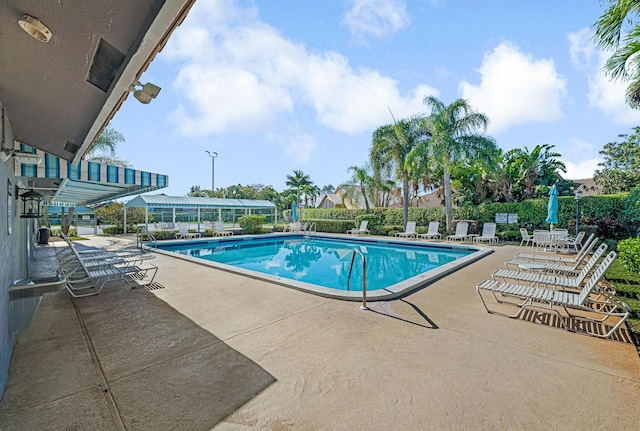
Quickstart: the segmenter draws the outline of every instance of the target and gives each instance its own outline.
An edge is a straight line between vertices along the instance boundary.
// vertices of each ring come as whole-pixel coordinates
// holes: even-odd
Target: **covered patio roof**
[[[41,160],[40,164],[22,163],[15,159],[15,175],[21,178],[21,188],[35,189],[43,195],[47,204],[51,206],[81,206],[92,205],[122,197],[148,192],[163,188],[168,186],[168,176],[127,168],[85,161],[74,164],[51,154],[20,144],[20,152],[36,154]]]
[[[276,210],[276,205],[269,201],[263,200],[233,199],[213,198],[182,196],[150,195],[140,195],[125,204],[126,207],[157,208],[189,208],[212,209],[263,209]]]

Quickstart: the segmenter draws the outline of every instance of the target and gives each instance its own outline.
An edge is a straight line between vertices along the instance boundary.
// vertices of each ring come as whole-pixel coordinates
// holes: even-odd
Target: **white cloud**
[[[285,154],[295,162],[299,164],[304,165],[310,162],[313,154],[317,146],[317,144],[312,136],[308,134],[300,134],[296,135],[291,135],[287,137],[287,141],[284,143],[285,147]]]
[[[350,31],[353,36],[360,40],[364,40],[368,35],[379,39],[389,37],[408,26],[410,22],[406,9],[406,4],[401,0],[354,0],[352,8],[345,16],[343,21]]]
[[[552,122],[563,118],[561,102],[566,93],[567,80],[558,73],[552,59],[534,59],[532,55],[522,53],[517,47],[505,41],[485,55],[482,64],[478,70],[481,75],[480,85],[473,85],[463,80],[459,86],[462,97],[469,99],[472,106],[490,117],[489,133],[499,133],[514,125],[535,122]]]
[[[562,174],[565,179],[579,179],[592,178],[594,173],[602,159],[593,158],[581,161],[576,163],[566,160],[562,160],[565,164],[567,170],[566,174]]]
[[[176,31],[162,54],[165,61],[176,64],[180,69],[172,86],[182,99],[181,105],[172,113],[171,118],[183,135],[198,137],[230,131],[242,133],[271,133],[289,126],[290,112],[311,107],[318,122],[327,127],[346,133],[355,134],[369,131],[391,121],[387,105],[392,109],[397,119],[424,111],[422,100],[427,94],[439,95],[436,90],[426,85],[419,85],[405,93],[401,93],[395,80],[370,69],[352,67],[347,58],[336,52],[309,53],[303,45],[287,40],[275,29],[260,21],[256,9],[237,9],[232,1],[198,2],[183,24]],[[314,149],[316,145],[306,145],[303,154]]]
[[[603,71],[603,67],[608,57],[607,53],[598,50],[591,40],[591,34],[588,28],[567,34],[570,46],[570,53],[573,64],[580,69],[586,69],[588,76],[588,91],[587,96],[590,107],[595,108],[601,111],[616,124],[630,126],[637,125],[640,120],[640,111],[631,109],[626,103],[625,99],[626,85],[620,81],[611,81]]]

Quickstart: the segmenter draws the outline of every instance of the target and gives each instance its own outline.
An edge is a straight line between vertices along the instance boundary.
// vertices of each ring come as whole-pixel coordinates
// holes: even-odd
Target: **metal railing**
[[[350,280],[352,273],[354,263],[356,254],[361,256],[363,268],[362,289],[362,304],[360,308],[363,310],[368,310],[366,299],[366,277],[367,273],[366,268],[366,257],[359,249],[355,248],[352,253],[352,256],[349,271],[347,283],[347,290],[349,290]]]
[[[137,230],[136,237],[136,248],[139,248],[141,251],[146,236],[153,244],[155,248],[156,245],[156,241],[157,242],[156,238],[145,228],[140,226]]]

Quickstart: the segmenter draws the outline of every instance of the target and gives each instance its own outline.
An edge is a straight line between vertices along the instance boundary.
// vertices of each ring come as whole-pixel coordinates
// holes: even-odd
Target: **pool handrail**
[[[347,282],[347,290],[349,290],[350,277],[351,277],[354,262],[356,254],[360,255],[362,259],[363,265],[363,271],[362,294],[362,304],[360,308],[363,310],[368,310],[369,308],[367,307],[366,298],[366,258],[362,252],[358,249],[354,247],[352,254],[348,277]]]

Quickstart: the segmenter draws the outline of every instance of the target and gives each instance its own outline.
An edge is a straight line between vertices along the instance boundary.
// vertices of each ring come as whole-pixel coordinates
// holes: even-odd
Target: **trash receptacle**
[[[39,231],[39,239],[38,244],[48,244],[48,243],[50,236],[50,230],[47,228],[40,228]]]

